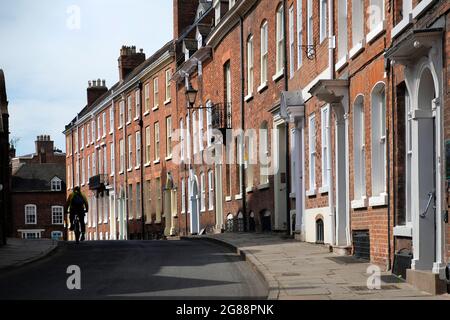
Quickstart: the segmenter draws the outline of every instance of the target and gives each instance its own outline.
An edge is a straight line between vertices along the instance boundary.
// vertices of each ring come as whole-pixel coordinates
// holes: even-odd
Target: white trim
[[[401,237],[405,237],[412,238],[413,234],[413,230],[412,225],[407,224],[406,226],[398,226],[394,227],[393,234],[394,236]]]
[[[170,103],[171,103],[171,98],[167,99],[165,102],[164,100],[164,105],[166,105]]]
[[[305,102],[307,102],[312,96],[309,91],[310,91],[312,87],[316,85],[320,80],[327,79],[329,78],[330,70],[330,69],[328,66],[327,69],[326,69],[313,80],[308,84],[306,86],[302,91],[302,95],[304,99]]]
[[[383,193],[378,196],[373,196],[370,198],[369,199],[369,206],[373,207],[382,206],[386,206],[388,203],[388,195],[387,193]]]
[[[305,194],[306,194],[307,197],[312,197],[317,195],[317,191],[315,190],[307,190]]]
[[[354,209],[358,209],[367,208],[368,204],[367,197],[362,197],[362,199],[354,200],[351,203],[351,208]]]
[[[421,2],[416,5],[412,12],[412,18],[415,19],[419,16],[431,5],[435,2],[437,1],[435,0],[422,0]]]
[[[237,200],[242,200],[243,199],[243,195],[241,194],[237,194],[239,195],[235,195],[234,199]]]
[[[226,202],[231,202],[232,201],[232,197],[231,196],[227,196],[225,199]]]
[[[253,93],[251,93],[244,97],[245,102],[248,102],[253,99]]]
[[[391,31],[391,38],[393,39],[400,35],[400,33],[404,31],[412,22],[412,13],[409,13],[408,16],[404,17],[397,25],[395,25]]]
[[[342,57],[342,58],[337,61],[335,67],[335,71],[339,71],[345,66],[348,64],[348,52],[347,54]]]
[[[284,68],[283,68],[277,72],[272,78],[274,82],[276,82],[281,79],[284,75]]]
[[[350,48],[349,55],[349,59],[353,59],[363,51],[364,51],[364,47],[365,43],[364,44],[365,40],[361,41],[357,44],[351,49]]]
[[[260,93],[266,89],[267,87],[268,89],[268,83],[266,80],[264,83],[260,85],[257,89],[258,93]]]
[[[375,40],[380,35],[386,30],[386,20],[381,20],[374,28],[374,29],[369,32],[366,36],[366,43],[369,44]]]
[[[330,193],[329,192],[329,187],[327,186],[323,186],[325,187],[320,187],[319,189],[319,193],[322,194]]]

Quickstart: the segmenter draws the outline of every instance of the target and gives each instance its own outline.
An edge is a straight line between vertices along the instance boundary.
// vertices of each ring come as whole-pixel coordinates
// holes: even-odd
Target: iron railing
[[[108,175],[104,174],[101,174],[94,176],[89,179],[89,189],[91,190],[95,190],[102,189],[109,184]]]
[[[218,130],[228,129],[232,129],[232,107],[231,103],[218,103],[220,104],[215,104],[212,108],[212,125],[214,129],[220,129]]]

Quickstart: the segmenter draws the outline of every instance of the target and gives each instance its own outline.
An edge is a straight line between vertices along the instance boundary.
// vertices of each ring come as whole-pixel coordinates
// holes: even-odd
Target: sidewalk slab
[[[381,278],[381,290],[370,290],[367,285],[370,275],[366,272],[372,264],[352,259],[341,259],[335,254],[330,252],[327,247],[286,239],[278,235],[265,234],[225,233],[216,235],[198,236],[192,238],[215,242],[226,246],[241,255],[265,280],[269,290],[269,299],[292,300],[379,300],[412,299],[450,299],[450,295],[433,296],[417,289],[402,281],[398,283],[384,283]],[[392,275],[388,272],[382,272],[381,276]]]
[[[0,247],[0,270],[4,270],[19,267],[38,260],[44,258],[56,249],[58,245],[58,241],[44,239],[28,240],[11,238],[7,240],[7,245]]]

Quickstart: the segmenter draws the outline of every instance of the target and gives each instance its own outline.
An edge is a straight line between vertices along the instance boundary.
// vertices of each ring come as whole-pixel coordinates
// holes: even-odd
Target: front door
[[[276,130],[277,148],[277,161],[278,167],[275,173],[274,180],[275,215],[275,229],[284,231],[288,229],[287,222],[287,193],[286,156],[287,152],[286,139],[287,132],[285,123],[281,123],[276,125],[275,126]]]
[[[200,233],[199,226],[199,202],[198,185],[196,180],[195,177],[192,183],[192,193],[190,197],[191,205],[191,219],[190,223],[191,229],[191,234],[195,235]]]

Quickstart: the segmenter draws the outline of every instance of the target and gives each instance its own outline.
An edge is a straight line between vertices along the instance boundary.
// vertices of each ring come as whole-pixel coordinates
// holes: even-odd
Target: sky
[[[105,79],[108,87],[114,85],[119,79],[117,59],[122,45],[135,45],[138,49],[143,48],[148,57],[172,38],[172,0],[0,0],[0,69],[4,69],[9,106],[11,138],[17,139],[17,156],[35,152],[34,142],[38,135],[50,135],[55,142],[55,147],[65,151],[64,128],[86,104],[86,90],[89,80]]]

